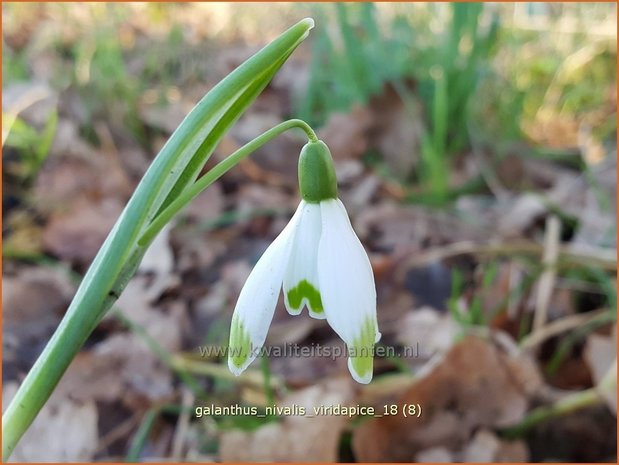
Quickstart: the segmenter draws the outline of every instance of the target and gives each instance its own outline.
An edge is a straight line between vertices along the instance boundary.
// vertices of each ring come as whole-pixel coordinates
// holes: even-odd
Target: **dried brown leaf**
[[[238,430],[225,431],[221,433],[220,450],[220,459],[224,462],[269,462],[336,462],[338,458],[338,447],[340,436],[349,420],[346,416],[322,415],[311,418],[304,416],[285,416],[279,423],[270,423],[252,432],[245,432]],[[283,406],[301,406],[306,408],[306,413],[311,416],[314,406],[350,405],[354,394],[351,380],[342,378],[327,381],[291,394],[278,405]]]
[[[428,448],[443,447],[455,452],[462,450],[477,429],[502,427],[519,421],[525,414],[528,404],[528,399],[523,387],[513,375],[513,364],[527,364],[532,363],[523,355],[507,354],[488,341],[473,337],[468,337],[453,347],[407,390],[399,396],[396,402],[401,408],[406,404],[420,404],[422,409],[421,418],[406,418],[401,415],[371,419],[356,429],[353,438],[353,448],[357,460],[367,462],[390,461],[411,461],[416,458],[416,454]]]
[[[74,401],[69,398],[56,398],[48,402],[42,409],[15,449],[10,459],[11,462],[41,462],[48,461],[52,457],[54,461],[63,462],[87,462],[92,460],[96,451],[98,439],[98,413],[95,403],[91,401],[85,402]],[[11,383],[3,387],[3,405],[7,406],[17,389],[16,383]]]
[[[44,231],[43,238],[44,245],[48,251],[59,258],[85,266],[91,263],[103,242],[123,209],[123,202],[113,198],[107,198],[98,202],[92,202],[85,198],[78,198],[69,210],[55,214],[51,218]]]
[[[373,122],[373,116],[371,112],[368,108],[360,106],[354,106],[349,113],[335,113],[331,114],[326,124],[318,133],[319,138],[327,144],[335,160],[351,158],[359,158],[365,153],[368,147],[368,137],[367,133]]]

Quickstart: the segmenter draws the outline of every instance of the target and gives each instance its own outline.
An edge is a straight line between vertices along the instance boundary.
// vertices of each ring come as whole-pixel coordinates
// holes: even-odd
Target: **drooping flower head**
[[[372,377],[374,344],[380,339],[376,314],[376,292],[372,269],[367,255],[352,227],[344,206],[337,196],[337,185],[332,158],[328,148],[322,141],[313,141],[303,146],[299,161],[299,185],[302,199],[291,220],[258,261],[242,289],[233,314],[230,337],[228,365],[231,371],[239,376],[255,358],[264,343],[282,287],[285,305],[290,315],[299,315],[305,306],[312,318],[325,319],[346,344],[348,351],[348,367],[354,379],[361,383],[369,383]]]

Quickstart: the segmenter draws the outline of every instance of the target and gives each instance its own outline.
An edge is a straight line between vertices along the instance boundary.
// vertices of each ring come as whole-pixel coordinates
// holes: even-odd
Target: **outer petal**
[[[379,340],[381,335],[378,331],[376,312],[376,292],[373,274],[367,254],[353,230],[344,207],[339,198],[321,202],[322,232],[318,252],[318,273],[321,292],[328,323],[346,343],[349,351],[348,367],[354,379],[361,383],[368,384],[372,378],[374,345]]]
[[[322,229],[320,208],[320,204],[301,201],[301,214],[296,234],[293,237],[290,257],[283,281],[283,288],[286,308],[291,315],[297,315],[301,313],[303,306],[307,305],[310,316],[319,319],[326,318],[320,293],[317,268],[317,254]]]
[[[231,372],[237,375],[241,374],[256,357],[263,345],[273,316],[282,284],[283,276],[288,259],[292,240],[300,218],[301,206],[299,206],[289,223],[262,255],[254,267],[241,291],[233,314],[230,335],[228,358],[228,365]]]

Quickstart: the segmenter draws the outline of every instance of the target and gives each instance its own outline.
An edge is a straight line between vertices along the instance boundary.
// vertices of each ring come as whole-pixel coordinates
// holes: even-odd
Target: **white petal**
[[[319,245],[317,266],[322,299],[329,324],[346,343],[349,350],[348,367],[354,379],[361,383],[368,384],[372,377],[373,350],[381,335],[378,331],[376,313],[376,292],[373,273],[366,252],[353,230],[344,207],[339,199],[321,201],[322,233]]]
[[[301,208],[299,207],[288,224],[263,254],[254,267],[240,293],[232,319],[228,358],[228,365],[231,372],[238,376],[255,359],[263,345],[272,320],[281,287],[293,237],[300,217]]]
[[[293,238],[289,261],[284,275],[283,288],[286,308],[291,315],[297,315],[301,313],[303,306],[307,305],[310,315],[315,318],[320,319],[326,318],[323,308],[318,280],[317,265],[317,256],[322,227],[321,222],[320,205],[315,203],[309,203],[302,201],[300,207],[302,211],[296,233]]]

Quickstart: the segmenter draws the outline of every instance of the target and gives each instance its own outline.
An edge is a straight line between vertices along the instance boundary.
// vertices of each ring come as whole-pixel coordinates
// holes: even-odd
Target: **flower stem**
[[[162,211],[157,215],[146,229],[138,241],[138,245],[143,246],[149,243],[172,218],[176,214],[205,189],[245,158],[262,146],[284,132],[292,128],[298,128],[303,130],[311,142],[315,142],[318,140],[316,135],[310,126],[302,120],[296,119],[292,119],[281,123],[263,133],[227,157],[206,173],[193,184],[187,188],[173,201]]]

